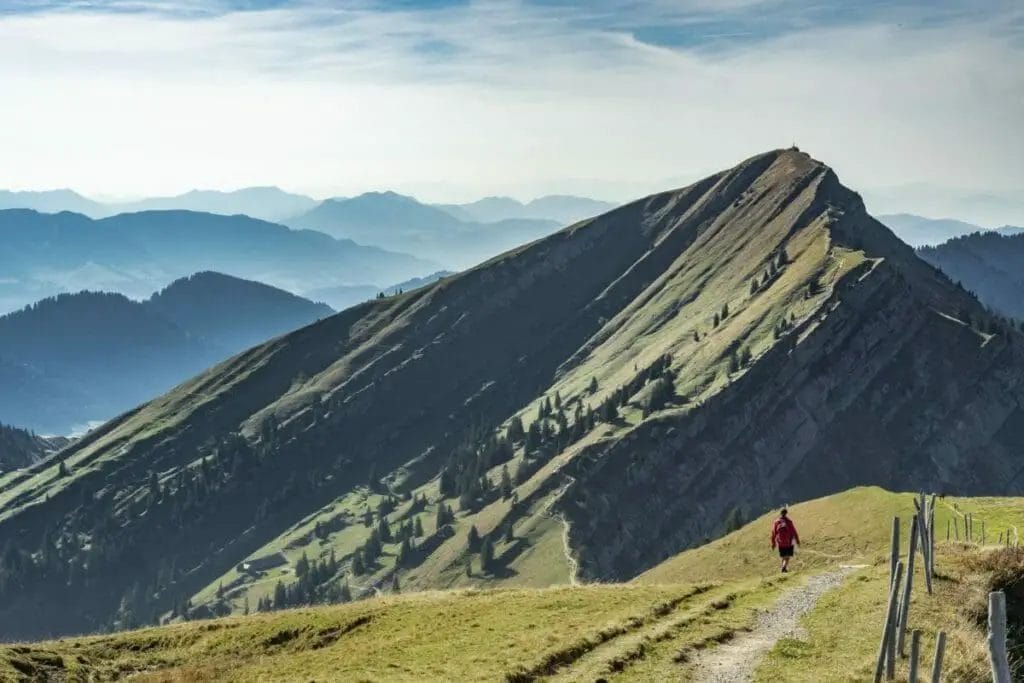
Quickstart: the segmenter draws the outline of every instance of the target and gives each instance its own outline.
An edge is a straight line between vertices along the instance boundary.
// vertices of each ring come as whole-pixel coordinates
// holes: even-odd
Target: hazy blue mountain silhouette
[[[176,196],[146,198],[138,201],[106,205],[108,214],[156,210],[184,210],[229,215],[241,214],[267,221],[280,221],[307,211],[317,205],[318,201],[305,195],[290,193],[273,186],[265,187],[249,187],[233,191],[193,190]]]
[[[910,214],[903,213],[878,216],[878,220],[890,228],[900,239],[914,247],[937,245],[955,237],[985,230],[983,227],[963,221],[948,218],[936,219]]]
[[[363,283],[382,285],[437,271],[437,264],[404,254],[363,246],[313,231],[295,231],[284,226],[239,215],[231,216],[183,211],[156,211],[122,214],[99,220],[68,212],[49,214],[28,210],[0,210],[0,239],[6,247],[0,251],[0,312],[14,310],[40,298],[85,289],[120,292],[139,299],[175,280],[200,271],[214,271],[263,282],[292,292],[342,284]]]
[[[133,301],[118,293],[81,292],[46,299],[0,318],[0,382],[6,389],[0,393],[0,415],[1,421],[30,427],[45,433],[66,433],[79,426],[113,416],[172,387],[205,368],[244,349],[332,314],[332,309],[270,286],[206,271],[175,282],[145,301]]]
[[[445,204],[436,206],[465,221],[494,222],[510,219],[534,219],[549,220],[566,225],[607,212],[616,207],[614,203],[583,197],[567,195],[549,195],[524,203],[509,197],[488,197],[474,202],[463,204]]]
[[[64,211],[71,211],[95,217],[107,214],[107,208],[101,203],[83,196],[69,189],[59,189],[46,191],[18,191],[0,190],[0,209],[31,209],[48,213],[56,213]]]
[[[347,238],[359,243],[422,256],[453,268],[461,268],[477,263],[512,247],[539,238],[556,230],[561,224],[555,221],[531,219],[514,219],[486,223],[465,221],[440,208],[420,203],[414,198],[391,192],[371,192],[353,198],[327,200],[308,212],[286,222],[292,227],[318,230],[339,238]]]

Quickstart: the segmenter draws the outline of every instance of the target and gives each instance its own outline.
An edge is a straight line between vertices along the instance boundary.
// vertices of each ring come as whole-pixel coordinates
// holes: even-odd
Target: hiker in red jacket
[[[773,523],[771,535],[771,546],[773,550],[777,548],[782,561],[781,572],[787,572],[790,559],[794,554],[794,545],[800,545],[799,536],[795,525],[789,517],[787,509],[783,508],[779,517]]]

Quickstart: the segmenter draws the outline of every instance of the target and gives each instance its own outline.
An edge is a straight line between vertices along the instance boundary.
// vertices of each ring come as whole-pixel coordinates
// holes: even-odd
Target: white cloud
[[[89,192],[148,195],[204,187],[274,184],[324,195],[389,187],[443,201],[497,193],[582,192],[621,198],[697,177],[769,148],[796,143],[833,166],[852,187],[880,187],[914,182],[1004,192],[1024,187],[1024,135],[1024,65],[1019,37],[1004,30],[1011,16],[1000,14],[912,29],[872,22],[805,29],[718,48],[656,47],[595,17],[504,1],[426,12],[385,12],[317,6],[183,18],[176,11],[109,13],[66,11],[0,16],[0,150],[0,187],[31,188],[69,186]],[[652,20],[678,11],[679,4],[643,5]],[[687,11],[705,11],[710,4],[696,1]],[[736,0],[733,11],[752,3]]]

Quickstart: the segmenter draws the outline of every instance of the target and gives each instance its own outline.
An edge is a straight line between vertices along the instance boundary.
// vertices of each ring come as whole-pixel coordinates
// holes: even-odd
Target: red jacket
[[[774,521],[772,528],[771,539],[771,545],[773,549],[777,547],[783,548],[793,546],[794,542],[799,545],[800,541],[794,522],[787,517],[780,517]]]

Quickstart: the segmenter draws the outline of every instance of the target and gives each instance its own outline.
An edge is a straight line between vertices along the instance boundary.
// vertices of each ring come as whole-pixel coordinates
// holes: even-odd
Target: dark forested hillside
[[[261,283],[239,279],[214,272],[203,272],[176,281],[144,302],[146,308],[173,322],[178,326],[209,343],[233,353],[332,314],[334,310],[325,304],[312,302],[287,292]]]
[[[984,304],[1005,315],[1024,320],[1024,235],[1006,231],[978,232],[953,239],[934,247],[921,248],[918,252],[922,258],[945,272],[950,278],[977,295]]]
[[[65,446],[69,441],[64,437],[46,437],[40,436],[30,431],[0,423],[0,474],[15,469],[24,467],[43,460]]]
[[[992,325],[986,310],[892,235],[827,166],[794,149],[765,153],[687,187],[647,197],[412,292],[369,301],[240,354],[94,431],[65,451],[61,466],[37,466],[16,480],[0,480],[0,536],[14,540],[0,567],[0,636],[10,638],[108,628],[359,597],[386,585],[403,589],[490,585],[547,585],[585,579],[625,579],[778,503],[825,494],[859,484],[989,493],[1024,491],[1018,455],[1024,443],[1019,407],[1024,399],[1024,341],[1016,330]]]
[[[216,362],[246,348],[332,314],[331,309],[263,284],[207,272],[177,281],[144,302],[133,301],[119,294],[84,292],[45,299],[15,313],[0,317],[0,379],[7,391],[0,392],[0,413],[4,419],[51,433],[65,433],[107,419],[161,393]]]

